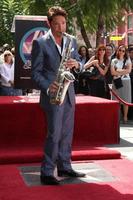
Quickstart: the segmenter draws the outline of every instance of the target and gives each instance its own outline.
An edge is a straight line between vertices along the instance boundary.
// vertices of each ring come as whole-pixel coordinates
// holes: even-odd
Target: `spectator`
[[[84,94],[88,94],[88,85],[85,79],[81,79],[80,77],[80,73],[76,73],[74,72],[75,79],[74,84],[75,93],[77,94],[80,93]],[[83,45],[79,47],[78,53],[79,53],[82,65],[84,65],[89,59],[89,55],[88,50],[86,46]]]
[[[95,49],[91,48],[88,49],[89,55],[90,58],[95,55]]]
[[[120,45],[116,51],[116,56],[111,62],[111,73],[113,76],[113,83],[112,81],[113,86],[112,86],[113,88],[116,92],[119,97],[125,101],[131,103],[131,82],[129,74],[130,74],[132,65],[131,62],[130,58],[128,57],[127,50],[125,46],[126,45]],[[122,104],[123,106],[123,122],[126,123],[127,123],[128,119],[128,105]],[[117,89],[114,83],[114,79],[115,79],[119,78],[120,76],[122,80],[123,87]],[[113,98],[115,99],[114,96]]]
[[[109,60],[111,60],[114,53],[114,50],[112,45],[111,44],[107,44],[106,47],[106,54]]]
[[[88,61],[90,57],[89,58],[89,53],[87,47],[83,45],[81,47],[80,45],[78,52],[80,56],[81,62],[83,65]]]
[[[94,56],[90,58],[90,60],[84,65],[84,69],[91,69],[92,66],[93,68],[93,70],[97,71],[97,75],[96,76],[91,78],[88,80],[90,88],[90,95],[94,96],[101,97],[105,98],[106,96],[106,91],[105,76],[106,72],[107,74],[108,69],[109,61],[106,54],[106,47],[103,45],[99,45],[96,52]]]
[[[108,99],[111,99],[111,96],[110,91],[108,85],[108,84],[112,84],[112,78],[113,78],[111,74],[110,68],[110,64],[109,65],[109,67],[105,77],[106,77],[106,93],[107,91],[106,96]],[[106,54],[108,58],[109,62],[109,63],[111,63],[112,58],[114,55],[114,49],[112,45],[111,44],[107,44],[106,47]]]
[[[14,58],[12,54],[9,50],[6,50],[3,54],[3,63],[0,64],[0,72],[1,76],[0,79],[1,83],[0,94],[2,96],[15,96],[22,95],[22,90],[12,88],[14,87]]]

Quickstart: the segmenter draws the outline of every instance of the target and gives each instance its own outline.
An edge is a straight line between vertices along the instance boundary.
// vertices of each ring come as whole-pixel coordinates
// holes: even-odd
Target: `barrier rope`
[[[133,103],[129,103],[125,101],[116,94],[116,93],[112,88],[112,84],[108,84],[110,90],[112,94],[113,95],[122,103],[128,106],[133,106]]]

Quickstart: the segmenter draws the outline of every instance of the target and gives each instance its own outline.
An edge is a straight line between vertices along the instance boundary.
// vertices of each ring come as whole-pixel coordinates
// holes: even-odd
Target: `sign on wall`
[[[47,18],[46,16],[15,16],[13,25],[12,30],[12,32],[15,31],[15,73],[14,82],[15,88],[30,89],[36,88],[31,78],[31,56],[32,44],[33,40],[34,40],[43,35],[48,31],[48,27]]]

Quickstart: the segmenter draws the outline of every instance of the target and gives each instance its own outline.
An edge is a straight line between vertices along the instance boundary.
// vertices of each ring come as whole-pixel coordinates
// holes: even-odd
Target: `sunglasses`
[[[119,49],[119,52],[121,52],[125,53],[125,50],[123,50]]]
[[[8,57],[6,56],[11,56],[11,54],[6,54],[3,56]]]

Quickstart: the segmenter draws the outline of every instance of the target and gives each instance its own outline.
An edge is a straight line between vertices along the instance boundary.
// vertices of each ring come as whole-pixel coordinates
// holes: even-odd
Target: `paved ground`
[[[106,145],[112,149],[115,149],[121,152],[121,155],[129,159],[129,160],[133,160],[133,119],[131,122],[130,120],[128,124],[122,124],[121,122],[120,127],[120,144],[114,145]]]

